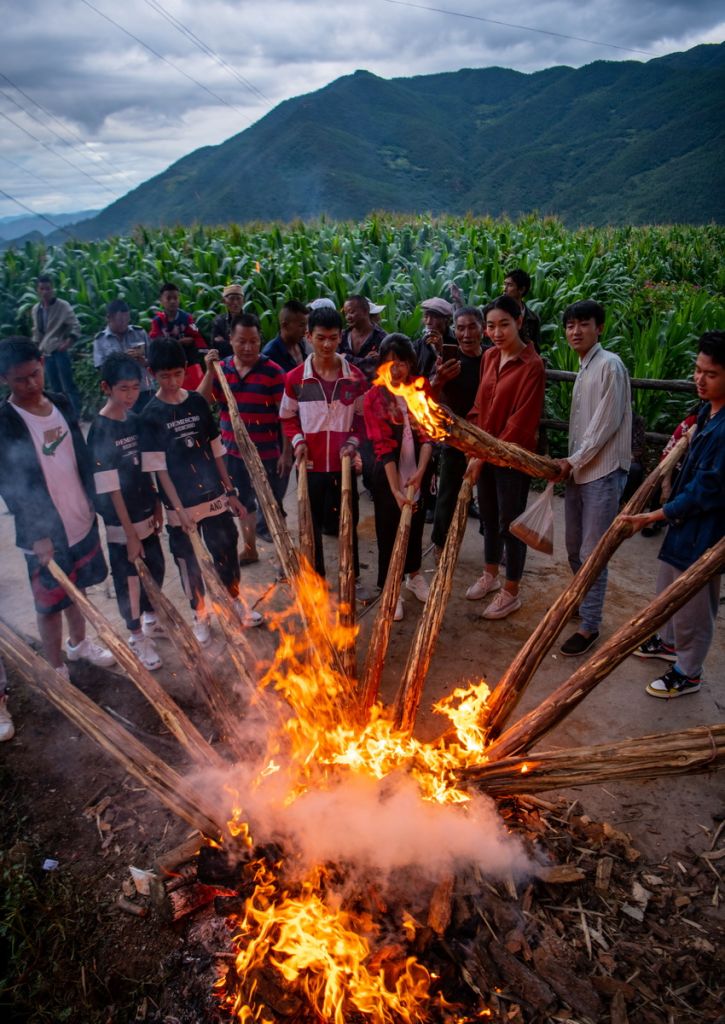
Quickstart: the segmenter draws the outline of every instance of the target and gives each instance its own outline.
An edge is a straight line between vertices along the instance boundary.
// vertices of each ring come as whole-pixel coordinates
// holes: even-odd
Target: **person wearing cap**
[[[367,300],[369,308],[371,322],[376,326],[381,326],[381,315],[385,310],[387,306],[374,303],[371,299]]]
[[[387,333],[380,327],[371,322],[369,301],[364,296],[356,294],[348,297],[345,301],[343,310],[348,327],[343,332],[338,352],[346,358],[349,363],[358,367],[369,382],[373,381],[377,374],[378,357],[380,346]]]
[[[229,284],[222,290],[222,299],[227,311],[215,317],[212,323],[211,332],[212,347],[218,351],[220,359],[228,358],[233,354],[230,340],[232,320],[242,312],[244,301],[243,288],[238,284]]]
[[[309,303],[310,310],[316,310],[322,308],[327,308],[338,309],[334,301],[328,298],[322,297],[318,297]]]
[[[432,375],[444,344],[457,345],[456,337],[451,330],[451,323],[454,313],[454,307],[440,296],[422,301],[421,305],[425,328],[423,335],[414,344],[417,361],[417,374],[430,379]]]

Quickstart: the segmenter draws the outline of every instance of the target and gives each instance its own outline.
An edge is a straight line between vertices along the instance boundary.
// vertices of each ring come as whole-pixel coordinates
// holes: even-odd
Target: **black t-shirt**
[[[129,410],[124,422],[100,415],[95,418],[88,433],[87,442],[93,457],[94,480],[96,488],[95,505],[107,526],[120,527],[120,522],[110,497],[110,492],[120,490],[130,518],[133,523],[139,523],[153,515],[157,497],[151,474],[143,472],[141,462],[141,418]]]
[[[225,454],[221,438],[206,400],[197,392],[189,392],[185,401],[177,405],[166,403],[154,396],[142,413],[142,434],[143,468],[147,471],[167,470],[184,507],[188,509],[222,495],[225,489],[214,459]],[[171,508],[172,504],[160,488],[165,507]]]
[[[455,414],[465,419],[474,404],[480,381],[480,371],[483,352],[475,357],[469,357],[459,349],[457,357],[461,364],[461,372],[445,384],[441,393],[441,403],[446,406]]]

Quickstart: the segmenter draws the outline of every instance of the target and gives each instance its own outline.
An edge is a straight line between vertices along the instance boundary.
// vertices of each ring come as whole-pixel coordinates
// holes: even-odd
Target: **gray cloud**
[[[122,6],[106,0],[88,1],[219,97],[212,97],[79,0],[0,0],[2,72],[14,83],[87,143],[84,147],[0,77],[0,155],[0,187],[36,211],[99,207],[199,146],[220,143],[263,115],[270,106],[202,52],[152,8],[154,0],[127,0]],[[623,50],[372,0],[340,0],[334,5],[316,0],[212,0],[202,6],[192,0],[158,0],[164,8],[200,37],[273,103],[320,87],[361,67],[387,78],[497,65],[528,72],[558,64],[580,66],[594,60],[649,59]],[[720,0],[604,0],[583,4],[574,0],[545,0],[534,5],[504,8],[495,0],[427,0],[450,10],[613,44],[658,55],[725,38],[725,21]],[[13,103],[13,99],[68,140],[68,146]],[[73,168],[23,133],[23,127],[79,169]],[[23,212],[0,196],[0,216]],[[46,185],[13,165],[8,160],[46,180]]]

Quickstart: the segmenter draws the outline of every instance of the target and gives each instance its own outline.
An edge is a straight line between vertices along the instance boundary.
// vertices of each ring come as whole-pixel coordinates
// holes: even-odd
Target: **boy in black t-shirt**
[[[206,400],[199,394],[185,390],[182,386],[186,365],[183,347],[175,340],[152,341],[149,351],[148,366],[160,388],[143,413],[143,470],[156,473],[166,511],[171,552],[178,566],[184,588],[195,612],[193,630],[202,646],[210,641],[209,617],[204,602],[204,589],[201,574],[188,534],[199,528],[221,580],[235,600],[242,625],[248,627],[260,625],[263,616],[245,607],[239,598],[240,569],[237,549],[238,533],[233,516],[246,516],[246,511],[232,485],[225,465],[222,441]]]
[[[133,563],[138,556],[144,559],[155,581],[162,587],[165,567],[163,553],[158,535],[163,525],[161,506],[151,475],[141,470],[141,419],[131,410],[139,395],[142,373],[139,363],[124,352],[108,354],[101,367],[101,383],[108,400],[92,424],[87,439],[93,454],[96,508],[105,521],[111,570],[119,609],[131,634],[129,644],[146,668],[153,671],[163,666],[155,649],[153,637],[166,636],[157,620]]]

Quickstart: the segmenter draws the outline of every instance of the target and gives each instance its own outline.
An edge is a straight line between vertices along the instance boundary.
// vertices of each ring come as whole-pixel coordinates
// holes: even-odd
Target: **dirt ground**
[[[131,983],[149,977],[149,965],[163,963],[166,979],[180,968],[181,927],[160,928],[151,918],[133,917],[116,908],[116,901],[129,887],[128,867],[149,868],[157,855],[181,842],[192,830],[172,815],[95,745],[10,673],[10,704],[18,734],[0,747],[3,816],[0,849],[4,854],[17,841],[29,844],[22,854],[36,874],[46,857],[59,861],[58,875],[65,872],[84,885],[97,920],[106,924],[106,934],[86,983],[98,1006],[108,1007],[108,1020],[134,1019],[120,1014]],[[482,571],[482,542],[476,521],[469,520],[452,595],[425,688],[416,730],[422,740],[436,736],[446,724],[430,710],[432,703],[466,681],[483,676],[493,685],[570,577],[564,551],[563,500],[556,499],[555,553],[552,557],[530,551],[522,587],[523,609],[506,620],[488,623],[479,616],[488,601],[468,602],[464,591]],[[725,640],[720,622],[706,668],[707,685],[698,693],[676,701],[656,701],[644,689],[663,664],[628,658],[540,745],[541,749],[563,748],[721,722],[725,708]],[[657,864],[668,854],[689,848],[696,854],[709,847],[714,826],[725,811],[725,773],[635,784],[612,784],[573,791],[592,820],[608,822],[627,832],[648,863]],[[105,708],[121,716],[157,755],[183,770],[183,757],[143,698],[119,670],[101,671],[75,664],[70,667],[72,681]],[[612,560],[603,634],[606,638],[653,597],[660,540],[638,536],[627,542]],[[13,520],[0,505],[0,549],[3,569],[0,578],[0,618],[24,636],[38,637],[23,555],[14,546]],[[380,696],[392,701],[422,606],[412,594],[404,591],[405,619],[394,627]],[[241,570],[259,611],[287,606],[289,587],[276,581],[273,547],[259,543],[261,562]],[[206,714],[168,640],[156,643],[165,664],[156,676],[208,736]],[[581,663],[561,656],[555,647],[543,662],[519,708],[522,715],[534,707]],[[371,501],[362,493],[359,535],[363,580],[374,593],[376,554]],[[89,595],[113,624],[121,626],[110,579]],[[166,589],[180,609],[187,607],[168,548]],[[361,615],[359,649],[361,663],[376,612],[375,606]],[[336,577],[337,541],[325,538],[329,580]],[[274,637],[262,628],[253,637],[260,652],[271,654]],[[223,665],[224,650],[217,628],[207,657]],[[285,502],[294,536],[297,500],[292,484]],[[86,811],[106,796],[112,798],[101,815]],[[429,580],[434,570],[432,551],[423,562]],[[139,1005],[136,1019],[147,1019],[145,1004]],[[163,1011],[152,999],[147,1009]]]

